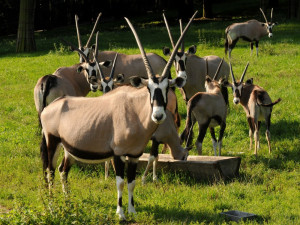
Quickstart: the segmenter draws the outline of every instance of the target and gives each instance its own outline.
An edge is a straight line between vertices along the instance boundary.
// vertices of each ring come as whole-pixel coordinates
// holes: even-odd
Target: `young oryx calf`
[[[189,146],[193,138],[193,130],[192,117],[194,116],[198,123],[199,128],[199,132],[196,144],[197,149],[200,156],[202,153],[202,143],[206,133],[208,127],[210,128],[210,132],[212,137],[213,146],[215,157],[217,153],[216,149],[218,145],[219,151],[218,155],[220,156],[221,152],[222,140],[226,125],[227,107],[225,98],[227,97],[223,95],[222,88],[226,88],[224,82],[228,82],[221,78],[218,82],[217,79],[216,81],[218,73],[223,61],[223,58],[212,80],[209,76],[206,76],[205,87],[207,92],[199,92],[194,95],[188,102],[187,107],[187,115],[186,126],[181,136],[181,141],[186,141],[186,145]],[[214,127],[220,125],[219,140],[216,139],[215,134]]]
[[[129,20],[125,18],[131,29],[134,35],[140,50],[148,76],[148,80],[138,77],[133,77],[131,80],[132,85],[136,87],[141,86],[146,86],[138,89],[130,86],[125,86],[117,88],[102,96],[94,98],[72,97],[66,97],[58,99],[45,108],[41,114],[41,120],[43,131],[43,136],[41,144],[41,154],[43,162],[43,169],[47,175],[50,192],[51,190],[58,153],[58,144],[62,143],[64,147],[65,157],[64,165],[60,167],[60,171],[63,187],[66,187],[67,175],[74,159],[82,162],[91,163],[98,163],[113,157],[116,170],[116,180],[118,193],[117,210],[117,214],[122,219],[126,219],[122,207],[122,194],[124,186],[124,178],[125,158],[128,157],[128,165],[127,169],[128,183],[128,209],[129,213],[135,213],[133,197],[133,192],[135,185],[135,179],[138,160],[152,135],[160,124],[167,118],[168,113],[166,113],[167,97],[169,86],[177,84],[178,78],[171,80],[168,79],[169,70],[174,60],[176,52],[188,28],[186,28],[176,44],[175,50],[165,67],[161,76],[155,76],[141,43],[135,30]],[[187,155],[187,151],[180,151],[173,155],[175,159],[186,159]]]
[[[213,78],[214,73],[217,69],[222,59],[220,57],[213,55],[203,57],[199,57],[195,55],[196,51],[196,46],[194,45],[190,47],[185,53],[184,46],[184,42],[182,42],[181,50],[178,51],[175,58],[175,69],[177,76],[185,79],[185,85],[180,90],[182,94],[185,101],[187,102],[192,96],[198,92],[205,92],[205,86],[206,74]],[[227,79],[229,75],[229,66],[225,61],[219,71],[219,76]],[[163,15],[166,27],[172,47],[174,48],[174,44],[170,29],[166,18],[164,14]],[[163,55],[171,55],[171,50],[167,47],[163,47]],[[208,62],[208,73],[206,73],[206,59]],[[182,24],[180,19],[180,29],[182,32]],[[197,12],[193,15],[195,16]]]
[[[239,39],[240,38],[241,38],[246,41],[250,42],[251,53],[252,55],[253,49],[253,42],[255,42],[256,46],[256,54],[258,57],[258,46],[259,40],[263,37],[267,35],[271,38],[273,36],[272,31],[273,26],[278,24],[276,23],[272,23],[273,11],[273,7],[271,10],[271,20],[269,23],[262,9],[260,7],[260,10],[262,13],[265,19],[265,23],[260,22],[256,20],[251,20],[241,23],[235,23],[229,26],[225,29],[225,53],[226,55],[229,48],[229,59],[231,56],[231,52],[234,47]]]
[[[233,83],[232,84],[228,83],[228,86],[232,87],[234,100],[233,98],[234,105],[240,103],[244,109],[246,114],[249,126],[250,150],[251,150],[253,141],[252,136],[254,133],[255,147],[254,154],[257,155],[257,150],[259,147],[259,134],[260,122],[264,119],[266,123],[266,137],[268,144],[269,149],[269,153],[271,153],[270,138],[270,134],[271,114],[273,106],[282,100],[280,98],[273,102],[266,91],[262,88],[257,85],[253,85],[253,78],[249,79],[243,84],[243,80],[248,67],[249,63],[246,66],[244,71],[241,77],[240,81],[236,81],[233,73],[231,64],[230,63],[231,75]]]

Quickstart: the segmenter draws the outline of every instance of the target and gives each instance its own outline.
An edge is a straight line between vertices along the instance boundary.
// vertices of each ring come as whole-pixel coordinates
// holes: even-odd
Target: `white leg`
[[[146,182],[146,177],[153,162],[154,162],[155,158],[153,155],[150,155],[148,159],[148,163],[144,173],[142,177],[142,184],[145,184]]]
[[[266,138],[268,143],[269,153],[271,153],[271,149],[270,140],[270,131],[268,130],[266,130]]]
[[[222,156],[221,155],[222,141],[223,140],[218,141],[218,144],[219,152],[218,156]]]
[[[109,161],[105,161],[105,179],[106,181],[109,175],[109,170],[110,162]]]
[[[201,143],[197,140],[195,144],[196,144],[196,148],[198,152],[198,155],[202,155],[202,143]]]
[[[120,202],[120,198],[122,201],[122,194],[124,187],[124,178],[123,180],[120,176],[116,176],[116,181],[118,197],[118,201],[116,214],[120,217],[118,218],[124,220],[126,219],[124,213],[122,206],[122,202]]]
[[[128,183],[128,213],[131,213],[136,214],[136,211],[134,207],[133,200],[133,193],[135,186],[135,180],[134,180],[130,183]]]
[[[156,157],[153,163],[153,181],[157,181],[157,177],[156,173],[158,160],[158,157]]]
[[[61,172],[60,175],[60,177],[62,185],[63,192],[65,196],[68,196],[68,187],[67,178],[67,174],[65,172]]]
[[[214,153],[215,157],[217,155],[217,151],[216,150],[218,142],[216,142],[213,138],[212,141]]]

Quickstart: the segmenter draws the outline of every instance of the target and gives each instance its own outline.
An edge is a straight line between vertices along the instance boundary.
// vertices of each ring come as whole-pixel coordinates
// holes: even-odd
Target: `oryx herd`
[[[153,162],[153,180],[157,179],[155,170],[158,159],[158,150],[159,144],[164,144],[168,147],[173,158],[179,160],[187,160],[188,152],[192,145],[194,124],[198,122],[199,132],[196,144],[198,154],[202,154],[202,143],[208,127],[210,131],[215,155],[221,155],[222,140],[226,126],[226,120],[228,104],[228,96],[227,87],[232,87],[235,104],[241,103],[246,112],[249,125],[250,149],[253,135],[255,140],[255,155],[259,146],[259,138],[258,134],[261,120],[265,119],[267,128],[266,135],[270,153],[270,121],[272,108],[280,99],[272,102],[267,92],[262,88],[253,84],[252,78],[243,83],[248,63],[239,82],[235,79],[231,65],[218,56],[213,55],[202,57],[195,56],[197,46],[192,46],[185,52],[183,41],[191,24],[197,14],[197,10],[184,28],[180,19],[179,23],[181,35],[175,44],[165,14],[163,17],[171,43],[172,51],[168,47],[163,47],[163,54],[170,56],[168,61],[157,54],[145,52],[138,35],[129,19],[124,18],[132,32],[140,51],[138,55],[128,55],[111,51],[99,51],[98,40],[99,32],[95,31],[101,15],[100,12],[86,45],[82,45],[78,22],[78,16],[74,15],[78,40],[78,48],[68,42],[63,40],[72,50],[78,52],[80,58],[79,63],[69,67],[60,67],[53,74],[45,75],[39,79],[34,89],[34,99],[42,130],[41,154],[45,179],[51,192],[53,181],[61,144],[64,150],[64,157],[59,167],[59,171],[64,193],[68,194],[67,179],[69,170],[74,162],[93,163],[108,162],[112,159],[116,176],[116,181],[118,198],[117,203],[117,215],[122,219],[126,219],[122,206],[122,194],[124,186],[124,176],[125,164],[127,159],[128,205],[128,213],[135,213],[133,194],[138,160],[151,138],[152,144],[148,165],[141,181],[145,182],[147,172]],[[251,41],[251,49],[253,49],[253,40],[258,45],[259,38],[266,34],[272,35],[272,9],[271,16],[271,22],[262,23],[253,20],[239,24],[234,24],[226,28],[226,43],[225,50],[229,49],[229,56],[238,39],[242,38]],[[186,126],[179,137],[180,119],[175,88],[179,88],[183,98],[187,104],[187,113]],[[91,91],[101,90],[104,94],[98,97],[84,97]],[[173,64],[177,76],[173,79],[170,70]],[[220,125],[220,131],[217,141],[214,128]],[[96,32],[95,45],[90,45],[95,32]],[[231,74],[232,84],[227,80]],[[186,148],[182,147],[182,142],[186,142]],[[106,177],[108,163],[106,163]]]

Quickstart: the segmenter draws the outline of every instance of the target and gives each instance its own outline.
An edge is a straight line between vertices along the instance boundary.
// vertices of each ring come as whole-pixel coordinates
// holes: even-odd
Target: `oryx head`
[[[207,93],[211,92],[217,87],[221,89],[221,88],[220,84],[224,82],[224,79],[217,80],[219,72],[224,60],[224,58],[222,58],[221,62],[220,62],[218,67],[212,79],[208,74],[208,63],[207,58],[205,58],[206,70],[206,71],[205,88]]]
[[[114,88],[114,84],[118,82],[121,83],[124,81],[124,76],[123,74],[119,74],[116,79],[113,79],[114,75],[115,66],[118,55],[118,53],[116,53],[111,70],[109,77],[105,77],[101,69],[99,62],[98,61],[94,54],[94,59],[98,68],[100,84],[99,90],[103,91],[103,93],[106,93],[110,91]],[[96,45],[97,47],[97,42]],[[96,51],[97,53],[97,50]]]
[[[262,9],[260,7],[260,10],[262,13],[265,19],[265,23],[262,23],[262,27],[263,25],[266,29],[268,33],[268,37],[271,38],[273,36],[272,31],[273,26],[277,25],[277,22],[273,23],[272,21],[273,13],[273,7],[271,10],[271,14],[270,21],[269,23]]]
[[[82,46],[80,33],[79,30],[78,21],[79,19],[77,15],[75,15],[75,21],[77,34],[78,42],[78,47],[85,55],[89,60],[90,56],[91,50],[90,42],[93,35],[97,26],[99,19],[102,14],[103,13],[99,13],[95,23],[93,29],[87,42],[85,46]],[[80,63],[82,63],[86,60],[85,59],[82,55],[83,54],[78,53],[80,58]]]
[[[147,87],[150,94],[150,100],[152,111],[151,118],[155,123],[159,124],[163,122],[166,117],[167,95],[169,87],[172,86],[182,87],[182,78],[178,78],[170,80],[168,78],[168,74],[173,62],[175,58],[175,55],[184,36],[186,32],[192,21],[191,19],[177,42],[173,52],[162,73],[161,76],[155,75],[150,64],[143,47],[137,34],[133,26],[129,20],[125,18],[134,35],[142,56],[147,73],[149,79],[145,79],[140,77],[132,77],[130,81],[133,86],[137,87],[142,85]]]
[[[187,77],[186,70],[186,66],[187,56],[190,54],[195,54],[196,52],[196,46],[194,45],[190,47],[189,47],[188,51],[185,52],[184,45],[184,41],[182,41],[181,46],[181,50],[180,50],[176,53],[174,62],[176,74],[177,74],[177,77],[181,77],[184,81],[183,87],[185,85]],[[167,29],[171,44],[173,48],[173,53],[174,51],[174,44],[173,40],[168,23],[166,18],[164,14],[163,15],[164,21]],[[171,55],[171,51],[170,48],[166,47],[164,47],[163,50],[163,54],[166,55]],[[182,35],[182,23],[181,18],[179,21],[180,25],[180,30]],[[192,17],[191,19],[193,19],[196,15],[198,11],[196,11]]]
[[[230,65],[230,71],[233,84],[228,83],[228,87],[229,85],[232,89],[233,93],[233,100],[234,104],[238,104],[242,95],[243,87],[243,80],[246,73],[247,69],[249,65],[249,62],[248,62],[245,68],[240,80],[238,81],[237,82],[234,76],[231,63],[229,63]]]

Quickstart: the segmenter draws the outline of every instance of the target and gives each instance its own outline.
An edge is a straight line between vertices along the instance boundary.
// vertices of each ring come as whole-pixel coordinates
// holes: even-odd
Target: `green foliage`
[[[248,126],[245,115],[241,107],[232,104],[232,93],[230,89],[230,112],[227,118],[227,125],[223,142],[222,156],[240,156],[242,160],[239,177],[228,181],[197,181],[182,172],[174,174],[163,171],[158,172],[159,182],[153,183],[149,174],[146,186],[141,185],[141,171],[139,171],[135,193],[136,209],[138,213],[135,217],[127,215],[127,223],[146,224],[232,224],[218,213],[229,210],[239,210],[257,214],[258,218],[251,222],[245,222],[241,224],[296,224],[300,219],[299,172],[300,150],[300,108],[299,101],[300,91],[298,87],[300,70],[299,63],[300,25],[292,22],[275,26],[273,39],[263,39],[260,43],[259,57],[250,56],[249,45],[240,40],[232,53],[232,62],[235,74],[239,78],[248,60],[250,64],[246,78],[254,77],[254,83],[265,88],[273,100],[282,97],[282,102],[273,107],[271,131],[271,140],[273,152],[269,155],[264,133],[265,129],[263,123],[260,134],[261,146],[256,159],[249,148]],[[77,54],[69,52],[60,41],[62,37],[76,44],[76,35],[74,27],[57,29],[47,32],[35,33],[38,52],[30,54],[14,54],[15,41],[10,37],[0,40],[1,47],[0,52],[0,178],[0,224],[120,224],[115,215],[117,197],[113,170],[108,180],[104,180],[104,171],[102,166],[74,166],[69,174],[70,197],[65,199],[62,192],[58,174],[56,174],[53,195],[50,199],[42,178],[42,166],[39,155],[40,136],[38,132],[38,121],[33,99],[33,89],[39,77],[53,72],[59,67],[72,65],[78,62]],[[197,56],[213,55],[224,56],[224,29],[233,21],[199,21],[193,24],[185,40],[185,46],[197,44]],[[100,34],[100,50],[111,50],[136,55],[139,51],[131,33],[123,21],[115,24],[103,23]],[[161,22],[156,21],[146,24],[140,25],[137,31],[147,52],[154,52],[162,56],[161,47],[170,45],[166,31]],[[185,127],[186,106],[178,90],[177,93],[182,123],[180,131]],[[213,155],[210,133],[206,134],[203,145],[203,155]],[[171,29],[175,40],[179,35],[179,28],[174,26]],[[127,190],[125,187],[123,202],[124,208],[127,213]],[[82,34],[83,44],[88,39],[89,26]],[[195,141],[198,131],[195,125]],[[197,154],[194,148],[189,154]],[[96,96],[100,93],[94,93],[89,96]],[[145,151],[149,151],[149,145]]]

